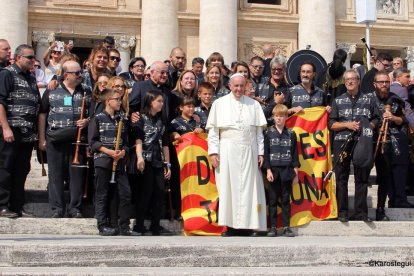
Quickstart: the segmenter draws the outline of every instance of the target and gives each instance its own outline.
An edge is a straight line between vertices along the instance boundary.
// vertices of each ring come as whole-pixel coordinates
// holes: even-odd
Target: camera
[[[56,45],[54,49],[54,51],[58,51],[63,52],[64,50],[64,42],[60,41],[56,41]]]

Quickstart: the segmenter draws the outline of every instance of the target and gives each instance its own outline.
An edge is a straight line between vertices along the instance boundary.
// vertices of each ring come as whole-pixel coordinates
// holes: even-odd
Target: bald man
[[[219,210],[219,225],[228,226],[228,231],[221,234],[226,237],[240,234],[239,229],[249,229],[252,236],[256,236],[258,231],[266,231],[266,206],[263,182],[260,168],[263,163],[264,148],[263,127],[267,123],[261,107],[258,102],[244,95],[245,78],[242,74],[236,73],[231,77],[229,85],[232,92],[218,99],[214,102],[209,115],[206,127],[209,131],[208,140],[208,151],[215,171],[216,183],[220,199]]]
[[[179,47],[174,47],[176,48],[173,48],[170,54],[170,64],[168,68],[169,72],[169,76],[168,83],[172,91],[175,88],[176,84],[181,73],[182,72],[184,71],[186,63],[186,54],[183,49]]]

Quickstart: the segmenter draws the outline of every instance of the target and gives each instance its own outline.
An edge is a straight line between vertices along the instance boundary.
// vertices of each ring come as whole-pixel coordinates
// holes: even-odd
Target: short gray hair
[[[275,64],[284,65],[282,66],[286,67],[286,63],[287,61],[285,57],[278,55],[280,56],[277,56],[273,57],[270,63],[270,67],[271,67]]]
[[[403,74],[410,74],[410,71],[407,69],[403,67],[396,69],[393,71],[393,78],[396,79],[396,78],[401,76]]]
[[[16,49],[15,48],[14,55],[15,60],[17,56],[22,56],[23,54],[23,50],[28,49],[33,49],[33,47],[27,44],[23,44],[19,45]]]

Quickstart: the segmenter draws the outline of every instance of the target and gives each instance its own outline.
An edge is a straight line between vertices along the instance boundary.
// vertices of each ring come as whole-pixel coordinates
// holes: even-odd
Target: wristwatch
[[[171,163],[167,162],[165,163],[168,168],[170,169],[171,167]]]

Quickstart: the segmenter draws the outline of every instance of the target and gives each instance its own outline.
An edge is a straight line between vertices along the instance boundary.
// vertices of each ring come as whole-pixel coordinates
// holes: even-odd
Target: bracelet
[[[171,167],[171,163],[167,162],[165,163],[168,169],[172,168]]]

